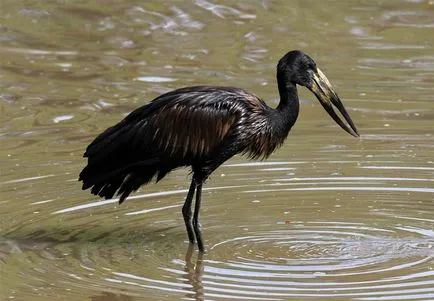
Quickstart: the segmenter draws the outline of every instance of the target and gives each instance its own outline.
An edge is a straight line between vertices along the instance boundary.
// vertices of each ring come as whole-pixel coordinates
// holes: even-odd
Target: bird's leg
[[[196,191],[196,198],[194,214],[193,219],[193,227],[197,242],[199,250],[202,254],[204,251],[204,247],[200,229],[199,216],[200,207],[201,203],[202,183],[201,181],[200,184],[197,184]]]
[[[192,222],[192,209],[191,211],[192,202],[194,194],[196,188],[196,184],[194,179],[193,178],[186,198],[186,199],[182,209],[182,212],[186,227],[190,243],[194,244],[195,240],[194,229],[193,231]]]

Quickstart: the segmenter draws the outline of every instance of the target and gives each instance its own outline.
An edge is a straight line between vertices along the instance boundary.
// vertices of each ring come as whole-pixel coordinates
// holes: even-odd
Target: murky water
[[[2,1],[0,21],[1,177],[0,300],[236,300],[434,300],[434,290],[434,1],[204,1],[95,1]],[[237,156],[219,169],[206,184],[201,218],[207,252],[203,257],[189,248],[180,210],[189,184],[189,170],[177,170],[161,183],[142,188],[120,207],[115,200],[102,201],[81,190],[76,177],[85,164],[82,154],[87,144],[102,130],[118,121],[129,112],[169,89],[194,84],[235,85],[256,92],[274,106],[278,100],[275,82],[275,63],[287,50],[299,48],[312,55],[335,85],[359,128],[362,138],[355,139],[337,127],[310,93],[301,89],[301,114],[285,145],[267,161],[256,163]]]

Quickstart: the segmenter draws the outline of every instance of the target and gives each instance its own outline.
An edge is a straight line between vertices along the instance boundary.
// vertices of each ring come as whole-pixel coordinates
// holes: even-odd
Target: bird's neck
[[[285,86],[280,82],[278,76],[278,83],[280,98],[280,102],[276,109],[267,108],[266,113],[266,120],[261,123],[264,127],[260,129],[259,133],[255,130],[253,142],[248,147],[251,158],[266,158],[271,155],[272,152],[284,142],[291,128],[294,124],[297,118],[299,110],[299,104],[296,86],[292,84],[289,84]]]
[[[296,85],[288,81],[278,80],[278,86],[280,97],[280,101],[275,111],[282,118],[284,122],[289,128],[288,130],[293,126],[297,119],[299,112],[299,100]]]

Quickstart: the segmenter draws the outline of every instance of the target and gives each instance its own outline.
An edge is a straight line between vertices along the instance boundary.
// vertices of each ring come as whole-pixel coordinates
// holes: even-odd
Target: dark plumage
[[[88,163],[81,173],[79,180],[83,181],[83,189],[91,188],[92,194],[111,199],[116,193],[120,196],[119,203],[123,202],[129,194],[153,179],[160,180],[176,167],[191,166],[193,174],[191,185],[183,209],[183,214],[190,242],[197,240],[200,251],[204,250],[198,219],[200,207],[202,185],[209,175],[224,162],[236,154],[247,154],[251,159],[266,158],[283,143],[298,116],[299,106],[296,84],[304,86],[311,90],[334,120],[345,130],[354,136],[359,136],[355,126],[329,82],[310,57],[299,51],[291,51],[280,60],[277,67],[277,80],[280,97],[280,103],[276,109],[271,108],[260,98],[239,88],[202,86],[188,87],[175,90],[162,95],[131,113],[120,122],[104,131],[88,146],[84,156],[88,158]],[[196,200],[193,221],[191,204],[196,189]],[[333,106],[342,114],[348,125],[334,113]]]

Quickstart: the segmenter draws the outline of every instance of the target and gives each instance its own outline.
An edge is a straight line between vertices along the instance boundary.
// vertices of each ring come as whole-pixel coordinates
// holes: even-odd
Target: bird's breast
[[[288,134],[290,128],[283,127],[273,121],[271,116],[265,114],[261,114],[258,116],[253,116],[247,120],[248,126],[246,126],[245,134],[245,144],[244,153],[247,153],[250,158],[255,159],[264,159],[268,157],[280,146],[281,146]]]

